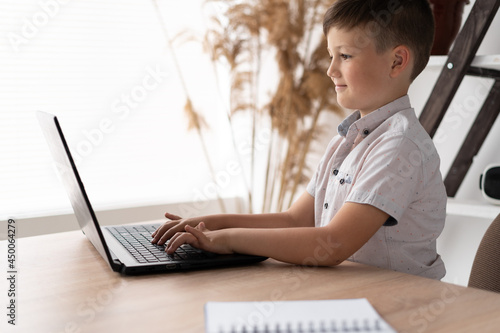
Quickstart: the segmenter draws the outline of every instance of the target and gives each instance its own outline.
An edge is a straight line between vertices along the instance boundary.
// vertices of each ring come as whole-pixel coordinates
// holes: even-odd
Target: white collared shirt
[[[315,223],[317,227],[327,225],[346,201],[371,205],[389,214],[390,218],[349,260],[398,271],[437,279],[441,279],[445,274],[445,265],[436,251],[436,239],[443,230],[446,213],[446,204],[447,196],[439,169],[440,159],[431,138],[423,128],[410,105],[409,97],[406,95],[361,118],[359,111],[352,113],[338,127],[338,135],[331,140],[315,174],[306,189],[315,199]]]

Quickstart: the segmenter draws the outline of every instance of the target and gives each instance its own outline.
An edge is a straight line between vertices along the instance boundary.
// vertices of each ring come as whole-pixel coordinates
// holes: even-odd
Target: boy
[[[271,257],[281,261],[298,264],[333,266],[348,260],[441,280],[445,273],[444,265],[436,250],[436,239],[444,227],[446,195],[439,169],[439,157],[431,140],[420,124],[410,104],[407,94],[410,84],[427,64],[433,40],[434,24],[430,7],[426,0],[337,0],[326,12],[323,26],[331,59],[327,74],[335,84],[338,103],[345,108],[357,110],[345,119],[338,127],[338,135],[332,139],[305,193],[285,212],[270,214],[248,215],[215,215],[186,219],[167,213],[168,220],[153,235],[153,243],[162,244],[171,239],[166,251],[171,253],[184,242],[217,253],[244,253]]]

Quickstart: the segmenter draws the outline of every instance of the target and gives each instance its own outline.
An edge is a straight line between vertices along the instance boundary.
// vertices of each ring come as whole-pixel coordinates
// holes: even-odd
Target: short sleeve
[[[365,155],[358,167],[351,191],[346,200],[347,201],[371,205],[385,212],[398,222],[401,218],[405,211],[418,194],[419,189],[423,183],[422,152],[418,146],[403,135],[394,134],[372,143],[373,147],[367,150]]]

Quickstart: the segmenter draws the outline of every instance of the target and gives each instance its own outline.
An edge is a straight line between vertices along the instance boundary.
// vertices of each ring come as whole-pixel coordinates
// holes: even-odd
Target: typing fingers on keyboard
[[[196,237],[189,233],[181,232],[176,232],[172,237],[168,245],[165,250],[168,254],[171,254],[175,252],[181,245],[185,244],[189,244],[195,247],[196,247],[197,243],[198,243]]]
[[[175,228],[179,225],[177,222],[171,221],[167,221],[169,222],[166,222],[157,229],[152,235],[153,238],[152,241],[153,244],[156,243],[160,245],[164,244],[173,234],[173,233],[177,232],[179,228]]]
[[[161,228],[163,225],[160,225],[156,230],[151,233],[151,237],[154,237],[152,238],[156,237],[156,235],[160,232]]]
[[[182,217],[166,212],[165,215],[165,217],[171,220],[166,222],[156,230],[153,232],[151,236],[154,237],[160,232],[163,231],[164,233],[164,229],[161,228],[165,226],[166,224],[171,225],[171,222],[180,222],[182,219]]]
[[[167,240],[171,239],[176,233],[180,233],[184,232],[184,224],[180,223],[177,223],[177,224],[171,227],[167,230],[164,233],[160,238],[158,242],[159,245],[162,245],[167,242]]]

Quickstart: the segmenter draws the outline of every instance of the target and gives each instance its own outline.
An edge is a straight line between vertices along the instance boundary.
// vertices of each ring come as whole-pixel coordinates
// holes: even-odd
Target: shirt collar
[[[376,110],[361,118],[359,110],[356,111],[351,114],[340,123],[338,127],[338,134],[345,138],[350,129],[355,129],[362,132],[366,136],[374,130],[387,119],[400,111],[411,108],[410,100],[408,94],[387,104]]]

